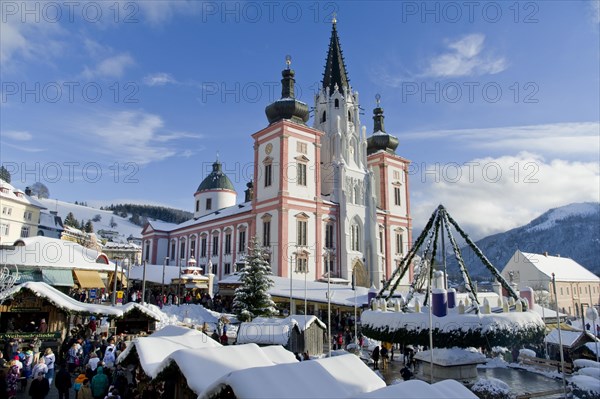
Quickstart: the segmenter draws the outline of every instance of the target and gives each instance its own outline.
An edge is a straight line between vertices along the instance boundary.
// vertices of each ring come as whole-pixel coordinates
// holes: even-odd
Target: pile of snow
[[[452,399],[476,399],[477,396],[456,380],[444,380],[431,385],[421,380],[410,380],[401,382],[370,392],[355,397],[358,399],[395,399],[400,398],[423,399],[441,398]]]
[[[575,367],[578,368],[600,368],[600,362],[592,361],[594,360],[584,359],[577,359],[573,361]]]
[[[511,396],[510,387],[504,382],[498,379],[494,378],[487,378],[485,379],[481,378],[470,388],[473,392],[482,394],[486,394],[486,397],[491,397],[500,399],[503,398],[510,398]]]
[[[596,378],[596,379],[600,380],[600,368],[591,367],[588,367],[578,370],[577,374],[580,375],[584,375]],[[600,381],[597,383],[600,384]]]
[[[163,306],[162,311],[166,318],[164,325],[183,323],[186,318],[186,324],[190,324],[201,327],[205,324],[206,322],[213,331],[219,320],[224,314],[207,309],[203,306],[198,304],[182,304],[179,306],[175,305]],[[230,320],[236,318],[232,315],[224,315]],[[152,306],[158,309],[158,307],[151,305]]]
[[[530,349],[523,348],[519,350],[519,356],[523,355],[524,356],[533,357],[537,357],[536,352]]]
[[[574,393],[581,397],[592,398],[596,398],[600,397],[600,386],[599,382],[596,378],[588,376],[582,375],[576,375],[571,377],[569,382],[574,386]]]
[[[454,347],[452,348],[433,348],[433,363],[441,366],[462,365],[478,363],[486,363],[486,356],[479,352],[474,348],[463,349],[463,348]],[[431,362],[431,351],[429,350],[419,352],[415,355],[415,359],[428,362]]]

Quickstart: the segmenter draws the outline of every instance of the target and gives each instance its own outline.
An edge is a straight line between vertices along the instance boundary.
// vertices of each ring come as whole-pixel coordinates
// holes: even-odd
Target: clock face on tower
[[[266,146],[265,150],[266,154],[270,154],[272,151],[273,147],[272,143],[268,143]]]

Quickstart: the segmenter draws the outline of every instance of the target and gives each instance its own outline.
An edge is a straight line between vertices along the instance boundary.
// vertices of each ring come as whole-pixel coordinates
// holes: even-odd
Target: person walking
[[[376,346],[373,350],[371,357],[373,359],[374,363],[374,370],[379,370],[378,364],[379,362],[380,354],[380,350],[379,346]]]
[[[49,382],[42,372],[39,372],[35,379],[33,380],[29,389],[29,394],[32,399],[44,399],[48,395],[50,388]]]
[[[55,377],[55,385],[59,393],[58,398],[61,399],[69,399],[69,391],[72,386],[71,375],[64,363],[60,368]]]
[[[90,380],[86,378],[82,381],[81,389],[80,387],[79,391],[76,394],[76,398],[74,399],[94,399],[90,386]]]
[[[98,366],[96,370],[96,375],[92,378],[90,387],[92,392],[93,397],[96,399],[104,399],[108,391],[109,385],[108,377],[104,374],[104,370],[102,366]]]
[[[48,380],[49,384],[51,384],[53,380],[55,371],[55,366],[56,358],[51,348],[47,348],[44,353],[44,357],[43,357],[48,370],[47,369],[46,377]]]

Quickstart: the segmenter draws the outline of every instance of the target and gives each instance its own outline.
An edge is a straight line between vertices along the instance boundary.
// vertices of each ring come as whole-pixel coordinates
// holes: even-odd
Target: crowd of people
[[[0,399],[14,399],[19,391],[25,392],[33,399],[44,399],[53,387],[57,389],[60,399],[72,397],[69,393],[74,391],[75,399],[152,399],[160,397],[160,393],[166,389],[165,384],[157,386],[146,380],[140,370],[129,370],[116,363],[118,356],[128,345],[123,334],[107,337],[99,334],[97,320],[92,316],[71,330],[69,336],[54,351],[52,347],[43,348],[40,340],[35,338],[28,343],[15,339],[9,341],[0,355]]]

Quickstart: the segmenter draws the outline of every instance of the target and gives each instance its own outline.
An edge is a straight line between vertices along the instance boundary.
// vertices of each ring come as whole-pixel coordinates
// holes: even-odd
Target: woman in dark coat
[[[44,399],[49,392],[50,388],[48,379],[45,378],[44,373],[39,372],[35,379],[31,383],[30,389],[29,390],[29,394],[32,399]]]
[[[379,346],[376,346],[373,351],[371,356],[374,362],[374,370],[378,370],[379,369],[378,364],[380,356],[380,350]]]
[[[55,385],[59,393],[59,399],[69,399],[69,391],[72,386],[71,376],[65,365],[61,365],[60,369],[55,377]]]

